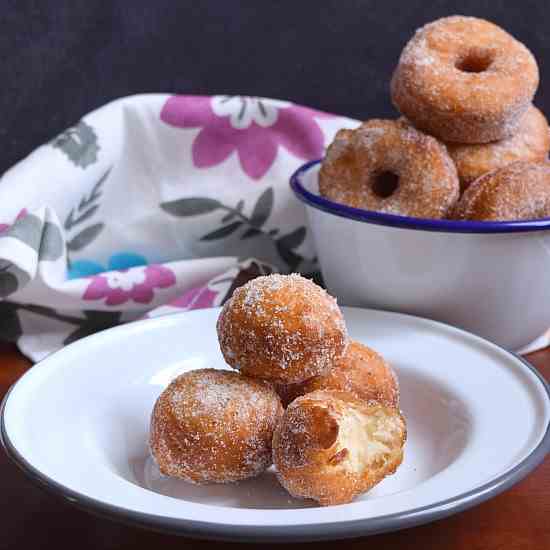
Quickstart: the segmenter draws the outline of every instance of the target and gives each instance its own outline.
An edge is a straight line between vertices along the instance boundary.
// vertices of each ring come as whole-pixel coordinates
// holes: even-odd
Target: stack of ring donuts
[[[396,471],[403,459],[406,425],[399,408],[399,388],[395,372],[377,352],[362,344],[349,339],[344,319],[335,299],[311,281],[296,274],[258,277],[236,290],[221,311],[217,325],[218,339],[225,362],[236,371],[205,369],[193,370],[179,376],[161,393],[153,408],[149,441],[151,453],[161,473],[195,483],[226,483],[257,476],[274,463],[279,482],[294,497],[312,499],[323,505],[347,503]]]
[[[419,29],[405,47],[391,81],[391,94],[394,105],[403,116],[397,120],[370,120],[353,130],[340,130],[328,149],[319,174],[319,191],[326,198],[353,207],[400,215],[425,218],[491,221],[529,219],[550,217],[550,166],[547,159],[550,148],[550,132],[545,116],[531,103],[540,81],[537,62],[529,50],[505,31],[491,22],[473,17],[452,16],[437,20]],[[474,194],[477,207],[469,207]],[[530,176],[537,173],[536,182]]]

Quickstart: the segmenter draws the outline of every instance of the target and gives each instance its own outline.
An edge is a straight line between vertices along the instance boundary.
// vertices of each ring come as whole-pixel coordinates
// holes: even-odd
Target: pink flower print
[[[324,134],[315,119],[331,116],[317,111],[285,102],[244,96],[217,96],[213,97],[193,96],[174,96],[168,99],[161,112],[161,120],[173,126],[183,128],[202,128],[192,144],[192,156],[194,165],[199,168],[206,168],[220,164],[236,151],[243,171],[251,178],[257,180],[262,178],[276,159],[278,147],[282,146],[294,155],[304,160],[308,160],[321,157],[324,149]]]
[[[90,282],[83,296],[83,300],[100,300],[105,299],[105,304],[111,306],[123,304],[130,300],[142,304],[149,304],[154,299],[154,289],[172,287],[176,282],[175,274],[169,269],[160,265],[150,265],[137,267],[125,270],[107,272],[91,277]]]
[[[26,216],[27,212],[27,211],[24,207],[18,214],[15,219],[14,223],[25,216]],[[6,231],[10,228],[12,224],[10,224],[0,223],[0,233]]]
[[[207,286],[196,288],[194,288],[186,292],[180,297],[173,301],[169,305],[187,310],[199,309],[213,307],[215,300],[219,293],[213,291]]]

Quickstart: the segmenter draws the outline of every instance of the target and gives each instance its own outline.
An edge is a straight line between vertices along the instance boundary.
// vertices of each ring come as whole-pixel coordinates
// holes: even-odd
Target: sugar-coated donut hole
[[[347,346],[347,333],[343,316],[333,297],[313,282],[297,274],[284,275],[274,274],[268,276],[258,277],[235,290],[231,298],[227,301],[218,318],[217,329],[221,351],[228,365],[244,374],[282,384],[298,383],[314,376],[325,374],[344,353]]]
[[[393,172],[387,170],[385,171],[381,171],[374,174],[371,181],[371,187],[373,192],[378,196],[382,198],[388,198],[396,191],[399,185],[399,176]]]
[[[470,50],[463,56],[458,59],[455,66],[460,71],[468,73],[481,73],[487,70],[494,61],[494,53],[487,50]]]

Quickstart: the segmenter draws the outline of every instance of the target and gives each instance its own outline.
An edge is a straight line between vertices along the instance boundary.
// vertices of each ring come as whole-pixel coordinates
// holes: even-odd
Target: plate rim
[[[10,396],[16,386],[28,374],[26,373],[9,388],[0,405],[0,442],[9,459],[33,481],[40,487],[81,509],[104,518],[115,519],[129,525],[177,535],[213,540],[269,542],[298,542],[343,539],[370,535],[407,528],[444,518],[477,505],[503,492],[523,479],[539,465],[550,451],[550,420],[548,420],[544,434],[536,447],[517,464],[492,480],[450,498],[420,507],[376,517],[329,523],[317,523],[280,526],[258,525],[227,525],[209,521],[199,521],[180,518],[176,519],[150,513],[141,512],[107,503],[65,486],[37,469],[21,455],[9,438],[5,423],[5,411]],[[550,385],[532,364],[522,357],[484,338],[449,324],[413,315],[370,308],[346,307],[351,310],[369,311],[425,321],[476,339],[485,345],[493,346],[519,361],[522,367],[536,376],[550,403]],[[114,332],[136,322],[107,329]],[[168,316],[173,317],[194,314],[190,311]],[[136,321],[140,324],[148,324],[156,318]],[[102,331],[81,340],[95,339]]]

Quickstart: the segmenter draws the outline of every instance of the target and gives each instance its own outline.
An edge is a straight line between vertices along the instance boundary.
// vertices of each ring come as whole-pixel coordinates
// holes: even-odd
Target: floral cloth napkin
[[[117,100],[91,113],[5,173],[0,180],[0,339],[14,341],[25,354],[36,361],[74,340],[122,322],[186,310],[220,305],[246,280],[271,271],[314,273],[318,268],[302,205],[292,195],[287,182],[291,173],[306,160],[319,158],[339,127],[355,127],[358,122],[282,101],[241,96],[172,96],[155,94],[134,96]]]
[[[358,122],[282,101],[242,96],[173,96],[156,94],[125,97],[94,111],[9,170],[0,178],[0,339],[16,342],[24,354],[36,361],[67,344],[92,333],[127,321],[222,304],[237,286],[258,275],[276,271],[316,274],[318,267],[302,204],[292,196],[287,179],[301,163],[320,157],[338,129],[358,126]],[[548,337],[542,337],[531,348],[548,345]]]

